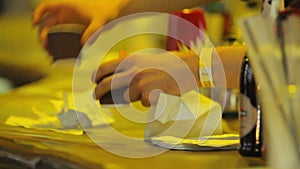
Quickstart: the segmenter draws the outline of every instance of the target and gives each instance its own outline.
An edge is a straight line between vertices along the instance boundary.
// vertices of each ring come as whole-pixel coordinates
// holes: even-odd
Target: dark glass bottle
[[[240,110],[239,114],[240,120],[240,144],[239,153],[244,156],[248,156],[261,157],[262,139],[262,119],[260,103],[258,95],[258,87],[255,81],[254,76],[253,70],[250,65],[249,58],[245,57],[243,61],[241,72],[240,81]]]

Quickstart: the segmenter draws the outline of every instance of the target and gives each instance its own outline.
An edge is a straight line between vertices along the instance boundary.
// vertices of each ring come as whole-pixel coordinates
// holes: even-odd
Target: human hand
[[[81,40],[82,45],[87,41],[90,36],[105,24],[110,21],[117,17],[122,5],[124,5],[126,1],[118,0],[112,0],[108,1],[104,0],[60,0],[55,1],[44,1],[39,4],[34,11],[32,17],[32,21],[35,26],[39,25],[40,29],[40,39],[44,47],[47,48],[47,35],[50,27],[58,24],[69,23],[76,23],[81,24],[87,26],[87,27],[83,34]]]
[[[190,51],[186,53],[169,52],[153,55],[133,55],[126,57],[122,57],[118,59],[102,64],[98,69],[94,76],[94,81],[97,85],[94,91],[95,98],[99,99],[104,95],[111,90],[118,89],[128,85],[128,88],[123,95],[124,98],[127,102],[140,100],[144,106],[149,106],[156,103],[161,92],[178,96],[188,91],[196,88],[200,82],[199,78],[198,63],[198,56]]]

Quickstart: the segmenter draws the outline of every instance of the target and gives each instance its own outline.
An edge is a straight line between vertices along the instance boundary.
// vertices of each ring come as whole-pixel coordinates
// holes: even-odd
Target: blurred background
[[[51,61],[47,54],[42,47],[39,42],[37,34],[38,29],[32,27],[31,22],[31,13],[33,9],[34,5],[34,1],[22,0],[0,0],[0,93],[4,93],[9,90],[15,87],[26,84],[41,78],[46,75],[50,67]]]
[[[52,59],[42,47],[38,39],[38,27],[32,27],[31,20],[31,13],[39,0],[0,0],[0,94],[8,91],[14,88],[34,81],[42,78],[47,75],[52,63]],[[261,8],[261,0],[224,0],[205,6],[197,7],[205,10],[206,12],[207,32],[215,45],[234,45],[243,43],[236,22],[239,17],[259,12]],[[144,38],[142,37],[133,37],[128,44],[128,39],[119,45],[136,45],[138,44],[133,42],[141,42],[133,38]],[[156,39],[155,44],[157,46],[163,46],[164,39]],[[137,22],[137,24],[144,24],[147,22]]]

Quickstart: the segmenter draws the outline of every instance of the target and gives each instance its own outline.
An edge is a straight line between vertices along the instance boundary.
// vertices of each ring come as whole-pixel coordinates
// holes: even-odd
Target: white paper
[[[190,150],[197,151],[202,150],[206,151],[211,150],[234,150],[238,148],[239,142],[239,135],[235,134],[224,134],[222,135],[215,135],[207,137],[194,138],[182,139],[175,137],[170,136],[166,136],[154,137],[150,138],[150,142],[157,146],[162,147],[169,149],[180,150]]]
[[[180,138],[200,137],[223,133],[221,120],[222,118],[222,110],[220,105],[214,101],[199,93],[193,90],[187,93],[180,97],[175,96],[162,93],[159,98],[156,108],[151,112],[149,112],[149,123],[147,123],[145,131],[145,138],[157,136],[172,136]]]

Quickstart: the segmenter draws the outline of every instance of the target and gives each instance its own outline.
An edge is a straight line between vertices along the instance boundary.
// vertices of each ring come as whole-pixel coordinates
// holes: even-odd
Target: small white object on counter
[[[171,136],[179,138],[199,138],[203,136],[208,136],[218,134],[223,134],[222,125],[222,110],[220,105],[216,102],[197,92],[193,90],[187,93],[180,97],[170,95],[166,94],[161,94],[156,107],[155,111],[149,112],[149,117],[148,121],[151,121],[146,125],[145,134],[145,138],[157,137],[162,136]]]

